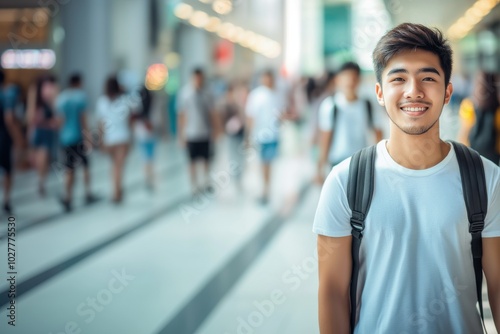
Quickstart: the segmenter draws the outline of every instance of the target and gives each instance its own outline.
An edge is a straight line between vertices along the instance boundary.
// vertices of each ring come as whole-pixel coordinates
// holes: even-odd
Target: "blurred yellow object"
[[[469,99],[464,99],[460,105],[459,114],[461,120],[464,124],[466,126],[470,128],[475,124],[476,118],[473,104],[471,100]]]
[[[459,115],[461,123],[461,129],[459,132],[458,140],[464,144],[469,145],[469,141],[468,137],[472,128],[476,122],[476,116],[473,103],[470,99],[464,99],[461,103],[459,111]],[[496,130],[497,136],[496,146],[496,150],[500,153],[500,106],[496,111],[495,115],[494,124]]]

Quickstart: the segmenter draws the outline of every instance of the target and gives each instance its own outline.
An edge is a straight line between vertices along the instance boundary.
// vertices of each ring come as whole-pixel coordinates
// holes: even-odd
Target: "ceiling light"
[[[189,5],[182,3],[177,6],[176,7],[174,11],[175,16],[176,16],[181,19],[188,20],[191,16],[193,13],[193,7],[192,7]]]
[[[225,15],[231,12],[232,10],[232,2],[229,0],[215,0],[212,5],[213,10],[217,13],[223,15]]]
[[[209,21],[209,19],[208,15],[204,12],[200,11],[197,11],[193,13],[189,21],[193,26],[200,28],[204,27]]]

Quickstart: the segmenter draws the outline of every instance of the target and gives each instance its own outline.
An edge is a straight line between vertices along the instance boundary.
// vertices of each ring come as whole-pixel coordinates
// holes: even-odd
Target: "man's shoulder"
[[[321,100],[319,107],[319,113],[324,116],[328,116],[329,115],[333,112],[333,108],[335,104],[334,96],[327,96]]]
[[[330,187],[334,186],[338,187],[339,185],[343,188],[347,189],[347,184],[349,173],[351,158],[353,157],[349,157],[333,167],[327,177],[325,181],[325,186]]]

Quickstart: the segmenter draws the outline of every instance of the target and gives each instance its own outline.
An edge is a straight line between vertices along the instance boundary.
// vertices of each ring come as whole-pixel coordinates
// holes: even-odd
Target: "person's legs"
[[[120,144],[116,146],[115,159],[115,176],[114,180],[115,184],[115,198],[116,202],[121,202],[123,196],[122,181],[123,172],[125,164],[127,153],[128,155],[128,144]]]
[[[66,172],[65,185],[65,195],[63,199],[61,201],[66,212],[71,211],[72,193],[72,191],[74,183],[74,169],[67,168]]]
[[[89,154],[85,149],[85,145],[83,142],[77,145],[77,152],[80,162],[83,166],[83,175],[85,194],[85,201],[87,205],[95,201],[97,199],[92,195],[91,188],[91,179],[90,172],[89,163],[87,155]]]
[[[45,196],[46,192],[45,191],[45,183],[48,171],[48,165],[49,153],[47,147],[38,147],[35,151],[35,160],[37,168],[39,178],[39,182],[38,191],[41,196]]]
[[[272,161],[276,158],[277,154],[277,150],[278,144],[276,141],[271,143],[265,143],[261,144],[261,155],[263,178],[263,194],[261,198],[261,204],[267,204],[269,199],[271,176],[271,165]]]
[[[118,146],[114,145],[112,146],[108,146],[106,149],[110,157],[111,161],[112,191],[113,194],[112,199],[116,203],[118,198],[117,181],[117,160],[116,155],[117,147]]]
[[[196,142],[187,142],[187,146],[189,158],[189,169],[191,185],[192,193],[194,196],[198,191],[198,182],[197,178],[196,161],[198,157],[198,146]]]
[[[38,175],[38,191],[41,196],[45,196],[45,181],[48,170],[49,157],[49,153],[51,141],[47,129],[38,128],[34,131],[32,139],[33,149],[34,162]]]
[[[64,197],[60,200],[66,211],[70,211],[71,207],[70,207],[72,199],[72,191],[74,183],[74,170],[77,163],[77,158],[75,150],[75,146],[67,146],[63,148],[65,159],[65,186]]]
[[[155,142],[152,140],[148,141],[146,141],[141,143],[140,145],[143,152],[144,157],[145,161],[145,166],[146,186],[149,190],[153,190],[154,184],[154,175],[153,158],[154,156]]]
[[[196,194],[198,190],[197,174],[196,167],[196,162],[195,160],[191,160],[189,165],[190,177],[191,182],[192,194]]]
[[[202,161],[204,174],[204,178],[203,182],[204,190],[210,191],[211,189],[209,174],[210,170],[210,158],[211,160],[210,151],[210,142],[208,141],[204,141],[199,143],[200,146],[199,153],[200,156]]]
[[[12,149],[11,145],[1,145],[4,147],[0,147],[0,168],[3,169],[4,175],[4,193],[3,210],[8,214],[12,214],[12,209],[10,203],[10,195],[13,181],[12,166]]]

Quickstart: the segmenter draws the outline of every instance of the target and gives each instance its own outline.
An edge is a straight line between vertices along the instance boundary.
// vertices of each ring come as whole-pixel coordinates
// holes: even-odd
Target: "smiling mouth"
[[[413,117],[417,117],[422,115],[430,108],[426,107],[403,107],[399,109],[401,110],[408,115]]]

